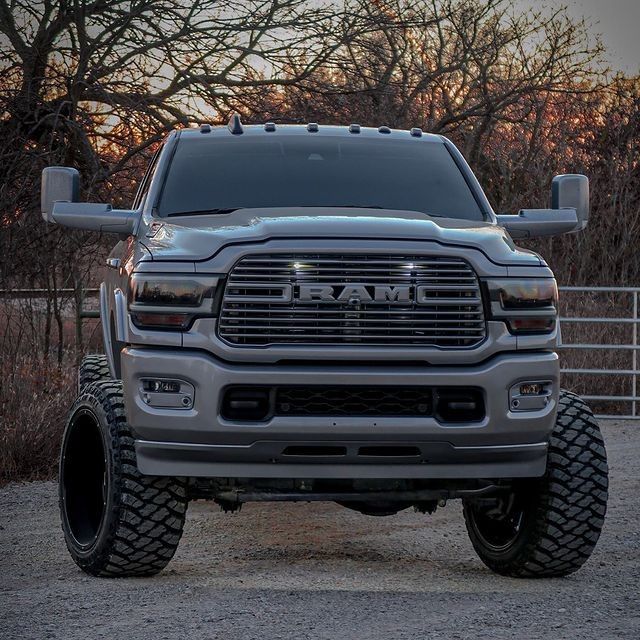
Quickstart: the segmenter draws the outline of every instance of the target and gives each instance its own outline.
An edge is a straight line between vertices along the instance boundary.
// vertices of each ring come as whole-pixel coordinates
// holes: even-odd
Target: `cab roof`
[[[209,124],[203,124],[196,128],[188,128],[177,131],[180,138],[197,138],[207,136],[279,136],[300,136],[343,137],[388,138],[396,140],[408,140],[419,139],[430,142],[443,143],[444,139],[439,135],[424,133],[419,127],[409,130],[393,129],[383,126],[377,128],[371,127],[362,127],[358,124],[342,125],[320,125],[316,123],[300,124],[278,124],[271,122],[263,124],[243,124],[237,115],[231,118],[229,124],[225,126],[213,126]]]

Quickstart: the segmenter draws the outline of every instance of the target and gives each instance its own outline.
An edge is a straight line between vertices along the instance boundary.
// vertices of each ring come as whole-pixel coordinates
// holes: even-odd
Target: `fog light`
[[[178,393],[180,390],[180,382],[176,380],[150,379],[143,380],[143,387],[144,391],[168,393]]]
[[[535,382],[533,383],[525,383],[521,384],[519,390],[521,395],[531,396],[540,395],[544,392],[544,383]]]
[[[193,407],[195,390],[193,385],[183,380],[158,378],[145,378],[140,380],[139,392],[144,403],[152,407],[172,409],[189,409]]]
[[[521,412],[524,411],[532,411],[544,409],[551,402],[553,389],[551,381],[527,381],[514,384],[509,391],[509,407],[511,411]]]

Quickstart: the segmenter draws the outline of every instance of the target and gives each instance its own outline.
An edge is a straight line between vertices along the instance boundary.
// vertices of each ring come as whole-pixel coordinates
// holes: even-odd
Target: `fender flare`
[[[113,293],[113,312],[111,312],[109,304],[109,293],[106,285],[103,281],[100,286],[100,314],[105,352],[108,362],[111,374],[114,379],[118,379],[119,363],[115,363],[114,343],[127,343],[127,338],[126,334],[127,322],[126,299],[124,294],[120,288],[116,288]]]

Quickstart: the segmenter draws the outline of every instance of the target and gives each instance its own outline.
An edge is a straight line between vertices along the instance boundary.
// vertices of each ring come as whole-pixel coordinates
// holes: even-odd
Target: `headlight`
[[[136,326],[144,328],[171,329],[186,330],[196,317],[213,317],[217,286],[219,278],[215,276],[172,275],[152,274],[134,274],[130,277],[129,286],[128,307],[133,322]]]
[[[532,278],[514,279],[490,280],[486,282],[489,294],[491,318],[505,321],[512,334],[524,334],[549,333],[554,330],[557,318],[558,296],[556,281],[552,278],[536,279]]]

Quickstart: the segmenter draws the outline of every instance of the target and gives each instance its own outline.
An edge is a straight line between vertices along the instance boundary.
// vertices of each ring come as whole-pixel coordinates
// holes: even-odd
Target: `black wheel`
[[[177,478],[143,476],[138,472],[133,439],[125,417],[121,383],[117,381],[102,381],[86,386],[72,408],[63,438],[60,461],[59,498],[62,526],[68,550],[78,566],[87,573],[98,576],[149,576],[162,570],[174,555],[182,533],[188,501],[186,480]]]
[[[83,357],[78,370],[78,393],[80,394],[87,385],[93,382],[97,382],[111,379],[111,375],[107,358],[104,354],[91,354]]]
[[[472,543],[481,560],[491,569],[499,574],[517,577],[555,577],[567,575],[579,569],[591,555],[598,540],[604,522],[608,493],[608,472],[605,448],[599,427],[590,410],[581,398],[569,392],[561,391],[556,422],[550,440],[546,474],[540,479],[530,479],[516,482],[509,493],[494,501],[463,501],[466,526]]]

